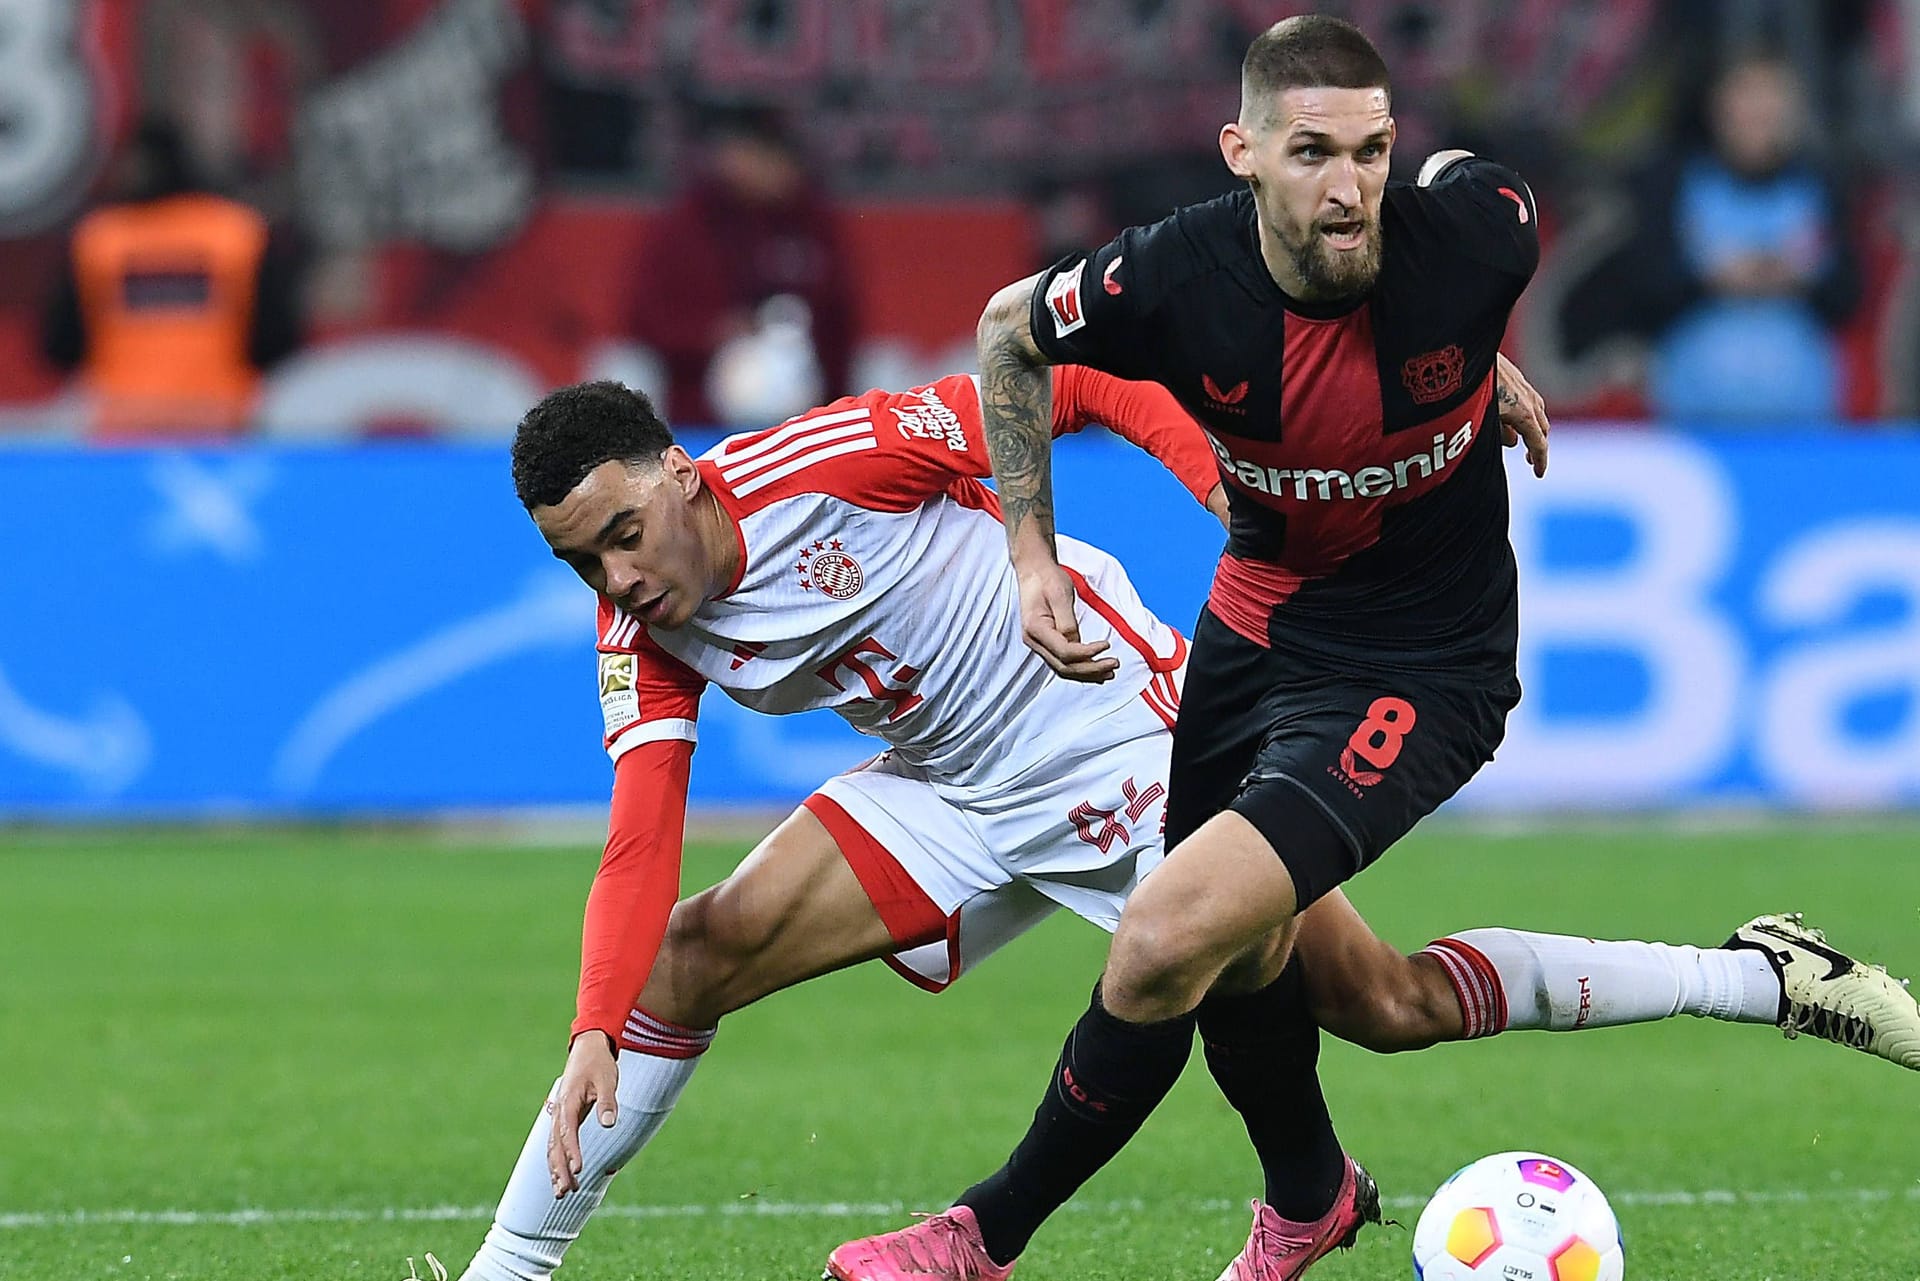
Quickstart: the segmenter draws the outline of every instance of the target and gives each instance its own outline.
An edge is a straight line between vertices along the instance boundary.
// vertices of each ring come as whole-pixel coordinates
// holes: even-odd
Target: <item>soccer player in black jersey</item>
[[[1032,1126],[1006,1167],[962,1196],[986,1256],[968,1262],[966,1276],[1002,1277],[1039,1223],[1124,1144],[1181,1073],[1197,1025],[1211,1072],[1244,1119],[1267,1176],[1250,1241],[1222,1281],[1288,1281],[1378,1216],[1378,1192],[1337,1142],[1317,1080],[1317,1041],[1289,955],[1296,915],[1372,861],[1490,760],[1516,699],[1516,592],[1493,376],[1499,340],[1539,257],[1534,196],[1512,171],[1460,151],[1434,155],[1411,185],[1387,180],[1394,134],[1387,67],[1359,29],[1324,16],[1284,20],[1255,39],[1244,60],[1239,120],[1222,128],[1220,149],[1246,190],[1190,208],[1000,291],[979,329],[983,409],[1030,644],[1066,677],[1106,680],[1116,664],[1076,634],[1073,590],[1054,553],[1047,365],[1074,362],[1168,387],[1211,435],[1231,504],[1231,533],[1196,632],[1173,751],[1165,862],[1128,903],[1090,1007],[1071,1033]],[[1546,471],[1545,430],[1525,441],[1536,473]]]
[[[1116,664],[1076,635],[1074,589],[1053,555],[1048,364],[1076,363],[1168,387],[1209,433],[1230,503],[1230,537],[1194,637],[1172,753],[1164,859],[1125,906],[1100,985],[1069,1038],[1029,1131],[1005,1167],[917,1226],[842,1245],[827,1262],[838,1281],[1002,1281],[1037,1226],[1125,1144],[1180,1074],[1197,1027],[1211,1073],[1243,1118],[1266,1175],[1249,1240],[1220,1281],[1290,1281],[1380,1213],[1372,1179],[1340,1149],[1317,1079],[1318,1044],[1291,944],[1304,927],[1316,958],[1341,956],[1341,939],[1380,946],[1333,892],[1458,789],[1491,757],[1517,698],[1515,580],[1497,404],[1529,393],[1496,378],[1498,341],[1538,259],[1534,197],[1515,173],[1457,150],[1429,158],[1412,185],[1387,181],[1393,136],[1387,69],[1363,33],[1341,21],[1312,15],[1281,22],[1253,41],[1243,65],[1240,119],[1221,130],[1222,155],[1249,189],[1127,232],[1091,256],[1076,255],[995,295],[980,323],[982,413],[1020,588],[1026,640],[1064,677],[1103,681]],[[1687,964],[1709,973],[1695,1011],[1815,1034],[1920,1069],[1920,1008],[1894,979],[1835,952],[1796,919],[1761,916],[1718,949],[1689,949]],[[1545,987],[1542,946],[1493,929],[1435,943],[1470,1025],[1508,1026],[1507,998]],[[1629,987],[1668,991],[1661,945],[1615,944]],[[1511,416],[1536,475],[1547,469],[1546,417]],[[1583,1007],[1559,1025],[1530,1015],[1524,1026],[1582,1026]]]

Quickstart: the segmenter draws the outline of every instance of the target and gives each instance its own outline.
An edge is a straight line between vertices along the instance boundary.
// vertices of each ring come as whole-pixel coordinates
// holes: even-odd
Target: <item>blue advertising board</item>
[[[591,594],[550,556],[513,497],[503,447],[385,444],[352,448],[94,452],[26,448],[0,454],[0,817],[396,814],[603,802],[609,773],[599,746]],[[1920,439],[1896,434],[1702,438],[1628,429],[1561,430],[1544,482],[1510,463],[1523,598],[1523,700],[1500,756],[1466,792],[1465,806],[1523,808],[1717,805],[1891,805],[1920,803]],[[1203,601],[1220,532],[1155,463],[1114,438],[1093,432],[1059,445],[1060,527],[1117,553],[1153,607],[1184,630]],[[703,703],[694,803],[783,805],[871,748],[833,717],[763,718],[712,694]]]

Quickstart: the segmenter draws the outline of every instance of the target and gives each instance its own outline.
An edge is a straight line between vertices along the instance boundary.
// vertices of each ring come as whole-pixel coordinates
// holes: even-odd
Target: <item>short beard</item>
[[[1362,247],[1356,251],[1338,252],[1327,246],[1317,228],[1310,229],[1301,243],[1287,245],[1295,272],[1307,289],[1306,301],[1336,301],[1359,297],[1372,288],[1380,273],[1383,242],[1380,224],[1377,219],[1367,223]]]

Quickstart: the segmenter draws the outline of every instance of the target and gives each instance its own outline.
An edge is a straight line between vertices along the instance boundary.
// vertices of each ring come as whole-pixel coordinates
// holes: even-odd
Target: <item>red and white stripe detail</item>
[[[724,481],[738,497],[744,497],[807,468],[838,457],[879,448],[870,407],[864,406],[798,419],[737,447],[729,441],[715,459]]]
[[[1503,986],[1496,968],[1481,951],[1455,938],[1442,938],[1422,949],[1422,954],[1434,957],[1444,969],[1460,1003],[1463,1015],[1465,1038],[1470,1039],[1497,1034],[1505,1030],[1508,1022],[1508,1008]]]
[[[616,608],[612,613],[610,621],[605,632],[601,638],[601,646],[611,649],[626,649],[631,647],[639,632],[642,625],[638,619],[627,613]]]
[[[657,1018],[636,1006],[629,1014],[620,1039],[620,1049],[670,1059],[690,1059],[704,1052],[715,1036],[715,1029],[698,1030],[685,1028]]]
[[[616,762],[629,752],[647,743],[678,740],[695,744],[698,740],[697,722],[690,718],[658,717],[634,722],[622,728],[605,741],[604,745],[611,759]]]
[[[1180,702],[1180,690],[1172,671],[1160,671],[1155,673],[1149,683],[1141,692],[1141,697],[1149,707],[1170,729],[1174,727],[1178,717]]]

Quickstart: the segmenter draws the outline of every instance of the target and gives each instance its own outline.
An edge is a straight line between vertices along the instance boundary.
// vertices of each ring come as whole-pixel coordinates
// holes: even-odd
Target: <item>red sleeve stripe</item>
[[[1161,657],[1116,608],[1097,593],[1078,570],[1063,566],[1075,588],[1077,595],[1107,622],[1127,645],[1140,654],[1151,671],[1156,673],[1177,671],[1185,660],[1187,647],[1185,640],[1178,632],[1173,632],[1175,643],[1170,656]]]
[[[870,410],[863,407],[858,410],[804,421],[782,431],[786,434],[749,447],[737,455],[724,455],[717,460],[724,479],[733,486],[778,464],[840,442],[873,437],[873,426]]]
[[[878,441],[869,433],[865,438],[843,442],[796,459],[741,485],[736,486],[735,493],[743,498],[761,489],[807,468],[840,456],[878,449]]]
[[[631,645],[637,634],[641,625],[638,619],[616,608],[606,631],[601,639],[601,644],[610,648],[624,648]]]
[[[715,461],[724,467],[729,467],[761,456],[810,431],[870,417],[871,411],[866,405],[849,410],[799,417],[757,436],[733,437],[722,443]]]

